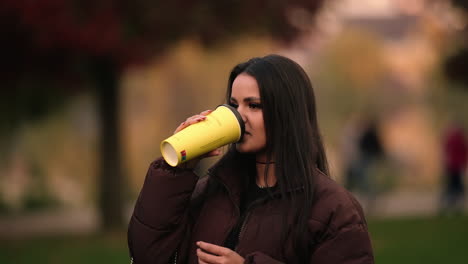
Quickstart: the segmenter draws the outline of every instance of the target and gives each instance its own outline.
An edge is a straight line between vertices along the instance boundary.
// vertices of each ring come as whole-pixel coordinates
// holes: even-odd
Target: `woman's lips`
[[[239,142],[240,143],[244,141],[246,136],[249,135],[251,135],[250,132],[246,131],[244,131],[244,133],[242,137]]]

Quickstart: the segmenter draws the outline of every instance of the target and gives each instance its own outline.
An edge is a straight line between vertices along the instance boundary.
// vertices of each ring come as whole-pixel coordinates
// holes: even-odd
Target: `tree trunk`
[[[97,58],[92,61],[97,86],[96,91],[99,128],[99,152],[98,195],[98,207],[100,215],[101,230],[105,232],[119,229],[123,227],[123,197],[122,193],[123,179],[123,167],[121,161],[120,115],[119,70],[112,60],[105,58]]]

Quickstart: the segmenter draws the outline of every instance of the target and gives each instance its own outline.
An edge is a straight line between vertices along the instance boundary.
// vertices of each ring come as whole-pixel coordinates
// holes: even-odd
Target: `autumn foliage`
[[[33,117],[39,118],[45,115],[58,104],[63,104],[70,95],[82,91],[87,87],[94,88],[91,92],[95,95],[100,125],[100,142],[99,205],[103,228],[111,229],[122,225],[122,171],[120,167],[119,100],[119,77],[129,64],[141,63],[150,58],[156,58],[178,41],[188,38],[197,40],[206,47],[233,39],[246,34],[266,35],[283,42],[291,41],[301,34],[301,30],[309,25],[322,5],[324,0],[300,0],[282,1],[260,0],[256,1],[228,0],[172,0],[166,1],[146,0],[1,0],[0,5],[1,58],[0,75],[3,83],[0,101],[0,131],[13,131],[21,120]],[[301,15],[300,19],[291,19],[298,9]]]

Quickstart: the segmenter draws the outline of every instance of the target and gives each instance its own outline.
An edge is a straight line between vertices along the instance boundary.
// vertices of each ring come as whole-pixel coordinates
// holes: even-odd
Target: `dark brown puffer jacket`
[[[190,170],[169,167],[161,158],[151,164],[131,218],[128,231],[128,243],[133,263],[140,264],[178,263],[198,263],[196,253],[196,241],[204,241],[222,246],[230,231],[239,219],[240,185],[233,170],[226,170],[218,176],[225,189],[210,195],[196,211],[190,210],[193,193],[199,193],[205,184],[207,177],[200,179]],[[315,199],[314,207],[310,208],[309,231],[311,241],[310,256],[310,264],[329,264],[340,263],[345,264],[374,263],[372,248],[366,222],[361,207],[351,194],[321,172],[316,180]],[[287,204],[278,199],[273,198],[249,210],[239,240],[236,252],[245,258],[245,263],[294,263],[295,255],[290,239],[281,240],[281,231],[284,226],[284,216],[288,209]]]

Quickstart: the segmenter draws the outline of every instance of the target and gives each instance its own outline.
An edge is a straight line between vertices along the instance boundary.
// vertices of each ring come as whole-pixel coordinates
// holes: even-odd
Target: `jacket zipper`
[[[245,216],[239,232],[237,244],[234,250],[236,252],[237,252],[239,243],[240,243],[241,238],[243,234],[245,227],[246,224],[251,213],[250,210],[246,216]]]
[[[174,255],[174,259],[172,263],[175,264],[177,264],[178,251],[176,251]]]
[[[227,191],[228,195],[229,198],[231,202],[234,206],[236,210],[237,215],[239,218],[241,217],[240,212],[240,207],[235,203],[233,198],[232,197],[231,191],[228,189],[226,185],[221,179],[217,178],[217,179],[223,186],[226,191]],[[229,235],[229,231],[228,234],[226,235]],[[223,239],[226,240],[226,239],[227,238]]]
[[[234,251],[237,252],[240,241],[244,232],[247,221],[251,214],[252,208],[264,201],[270,199],[268,198],[261,198],[261,199],[254,201],[246,210],[247,214],[244,218],[238,237],[238,241]],[[218,178],[217,180],[221,183],[227,192],[232,204],[236,207],[236,211],[240,219],[240,210],[239,206],[235,203],[232,197],[232,194],[223,181]],[[299,188],[297,189],[301,189],[303,188]]]
[[[251,203],[251,204],[246,210],[246,214],[244,218],[239,232],[237,245],[236,246],[234,250],[236,252],[237,252],[239,243],[240,243],[242,236],[244,233],[245,227],[248,221],[254,207],[255,207],[262,202],[263,202],[269,198],[261,198],[257,200]]]

